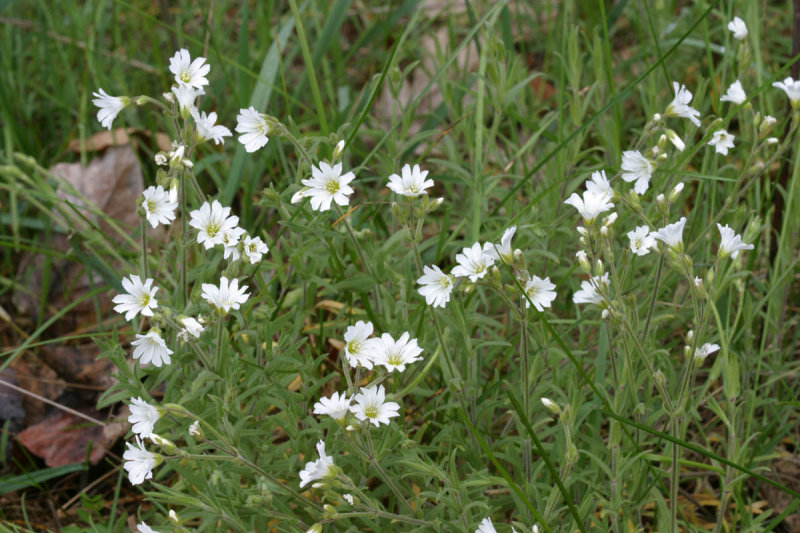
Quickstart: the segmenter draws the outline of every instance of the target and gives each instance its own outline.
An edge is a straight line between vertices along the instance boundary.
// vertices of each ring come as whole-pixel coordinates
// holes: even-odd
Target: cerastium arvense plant
[[[117,364],[119,382],[100,403],[129,402],[133,436],[123,459],[131,483],[147,487],[146,497],[157,505],[151,517],[171,530],[300,531],[496,531],[491,518],[527,531],[629,531],[629,524],[655,519],[664,530],[679,531],[680,468],[687,461],[684,443],[703,403],[722,419],[728,431],[725,468],[715,466],[724,488],[716,530],[723,527],[727,503],[743,481],[734,467],[744,441],[735,436],[741,404],[739,360],[716,302],[745,297],[748,274],[743,258],[762,232],[761,220],[729,215],[741,197],[796,139],[800,83],[789,78],[775,84],[790,97],[794,111],[787,125],[752,108],[743,87],[752,87],[744,68],[715,108],[728,110],[726,117],[702,117],[685,85],[673,82],[670,102],[644,125],[621,154],[621,168],[596,168],[578,189],[559,199],[579,214],[574,258],[550,257],[529,229],[539,223],[525,210],[482,243],[462,238],[463,223],[450,227],[434,215],[444,203],[458,204],[459,198],[430,198],[438,183],[429,175],[436,162],[407,163],[379,185],[357,178],[368,169],[349,159],[343,136],[303,137],[293,126],[251,107],[240,111],[235,132],[248,154],[270,149],[271,137],[293,145],[296,185],[281,193],[268,187],[258,203],[282,225],[279,233],[257,235],[199,184],[195,174],[200,143],[220,144],[235,134],[199,107],[211,67],[182,48],[169,62],[175,85],[161,97],[113,97],[99,89],[93,101],[106,128],[126,106],[150,106],[170,118],[174,136],[171,151],[156,154],[157,184],[145,190],[137,207],[141,218],[141,264],[123,277],[115,309],[132,323],[132,362],[126,359],[125,341],[106,344],[106,355]],[[741,186],[709,220],[687,218],[683,175],[699,153],[739,159]],[[391,213],[386,242],[378,241],[366,218],[354,218],[353,194],[387,185],[392,203],[361,202]],[[697,379],[709,355],[715,359],[708,376],[722,379],[725,404],[710,400],[708,381]],[[732,22],[739,64],[747,57],[745,24]],[[579,374],[579,388],[559,390],[557,373]],[[603,435],[584,432],[588,419],[604,416],[608,426]],[[681,354],[659,339],[675,333],[686,340]],[[505,401],[485,400],[486,390],[503,386]],[[325,257],[313,272],[304,262],[309,253]],[[559,318],[552,305],[561,300],[571,312]],[[159,226],[169,226],[166,237],[147,238]],[[320,311],[314,318],[292,311],[311,307]],[[718,227],[719,239],[708,239],[711,227]],[[737,119],[737,135],[725,130]]]

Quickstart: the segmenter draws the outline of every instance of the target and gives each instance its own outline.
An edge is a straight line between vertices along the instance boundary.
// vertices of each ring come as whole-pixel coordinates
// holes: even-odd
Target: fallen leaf
[[[21,444],[33,454],[43,458],[48,467],[54,467],[83,462],[86,458],[88,449],[90,445],[89,461],[93,464],[97,464],[104,455],[106,451],[103,426],[97,425],[77,416],[64,412],[58,412],[49,416],[40,422],[27,428],[18,434],[17,438]],[[88,409],[79,410],[90,416],[97,417],[98,412]]]

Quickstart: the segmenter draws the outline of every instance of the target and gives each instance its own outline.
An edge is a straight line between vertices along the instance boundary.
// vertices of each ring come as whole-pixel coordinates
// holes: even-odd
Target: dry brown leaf
[[[17,438],[30,452],[44,459],[47,466],[54,467],[83,462],[86,458],[88,446],[92,444],[89,459],[92,464],[97,464],[104,455],[106,450],[103,434],[103,427],[89,422],[84,419],[66,412],[58,412],[49,416],[37,424],[29,427],[18,434]],[[96,417],[98,412],[92,410],[80,410],[86,414]]]
[[[151,137],[150,132],[133,128],[117,128],[119,129],[107,130],[96,133],[85,139],[84,148],[88,152],[100,151],[113,146],[119,146],[137,143],[136,136]],[[161,132],[155,132],[156,147],[161,151],[169,151],[171,147],[169,136]],[[68,149],[75,152],[82,152],[81,139],[73,139],[68,145]]]

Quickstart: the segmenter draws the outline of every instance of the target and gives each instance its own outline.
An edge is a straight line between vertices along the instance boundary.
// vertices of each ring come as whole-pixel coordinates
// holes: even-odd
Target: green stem
[[[655,279],[647,316],[644,329],[641,338],[646,339],[649,329],[654,309],[663,268],[664,256],[660,255],[657,267]]]
[[[323,135],[329,134],[329,129],[321,96],[310,51],[301,16],[297,7],[296,0],[289,0],[290,8],[295,21],[295,26],[299,43],[306,67],[305,72],[308,76],[320,126]]]
[[[528,356],[527,312],[525,305],[521,305],[519,310],[520,324],[520,360],[522,373],[521,388],[523,411],[523,415],[526,420],[531,420],[530,393],[530,374]],[[527,482],[530,483],[532,474],[531,467],[532,458],[531,453],[531,438],[526,432],[523,441],[523,460],[524,470]]]
[[[218,326],[216,344],[216,358],[215,360],[217,373],[222,374],[224,368],[222,354],[222,342],[224,327],[224,317],[220,317]]]
[[[181,235],[179,244],[180,266],[180,287],[181,305],[180,309],[185,309],[188,304],[188,290],[187,271],[188,267],[187,254],[188,250],[186,245],[188,230],[185,177],[184,173],[180,173],[178,177],[180,185],[180,189],[179,193],[180,197]]]
[[[147,221],[145,216],[141,216],[141,237],[142,241],[141,248],[142,270],[143,274],[143,282],[149,277],[149,273],[147,253]]]

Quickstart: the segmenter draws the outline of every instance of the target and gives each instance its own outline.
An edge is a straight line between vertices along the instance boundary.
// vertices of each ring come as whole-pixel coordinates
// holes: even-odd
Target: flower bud
[[[162,93],[162,96],[167,103],[173,103],[174,101],[174,97],[172,93],[170,92],[164,92],[166,93]]]
[[[171,523],[175,526],[180,526],[181,522],[177,514],[174,510],[170,510],[168,514],[168,518]]]
[[[306,533],[322,533],[323,529],[322,524],[318,523],[316,523],[309,528]]]
[[[171,441],[160,436],[152,432],[149,437],[151,441],[155,444],[160,447],[163,452],[169,455],[174,455],[178,453],[178,449],[176,445]]]
[[[344,140],[340,140],[336,145],[333,151],[332,155],[332,159],[335,161],[339,159],[342,155],[345,146],[345,142]]]
[[[195,420],[190,426],[188,431],[191,436],[198,440],[204,440],[205,436],[203,431],[200,425],[199,421]]]
[[[561,410],[558,404],[547,398],[541,397],[541,402],[549,411],[555,415],[559,415]]]
[[[666,384],[666,378],[663,372],[659,369],[654,373],[653,378],[655,382],[657,387],[659,387],[659,389],[663,389],[663,388]]]
[[[144,96],[140,96],[136,98],[135,103],[137,106],[141,106],[145,105],[148,101],[148,97]]]
[[[604,266],[601,259],[597,259],[595,263],[595,276],[602,276],[604,273]]]
[[[669,202],[671,203],[675,202],[684,188],[684,184],[683,182],[679,182],[679,183],[675,185],[669,195]]]
[[[666,134],[671,143],[675,146],[676,149],[682,152],[685,148],[685,144],[677,133],[671,129],[667,129]]]
[[[589,274],[591,269],[588,258],[587,254],[584,250],[580,250],[575,254],[578,260],[581,268],[584,273]]]

